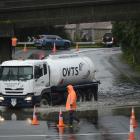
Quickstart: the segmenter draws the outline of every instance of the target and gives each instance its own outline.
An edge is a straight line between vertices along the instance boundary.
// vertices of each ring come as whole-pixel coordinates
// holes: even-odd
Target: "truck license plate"
[[[11,105],[14,107],[17,103],[17,99],[13,98],[11,100]]]

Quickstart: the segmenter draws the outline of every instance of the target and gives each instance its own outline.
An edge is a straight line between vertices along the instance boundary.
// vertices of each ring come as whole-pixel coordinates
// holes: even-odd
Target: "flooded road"
[[[96,79],[101,81],[99,88],[99,98],[98,102],[93,101],[78,102],[77,112],[76,113],[80,120],[80,124],[75,122],[73,127],[68,127],[68,114],[65,110],[65,105],[57,106],[51,106],[47,108],[37,108],[37,116],[39,121],[39,125],[31,125],[31,120],[33,116],[33,109],[12,109],[0,108],[0,140],[18,140],[16,139],[25,140],[87,140],[126,140],[128,139],[131,108],[133,106],[135,106],[135,112],[138,123],[138,128],[135,129],[136,140],[140,140],[140,118],[139,120],[140,112],[140,85],[140,75],[132,70],[126,63],[120,62],[121,56],[121,50],[118,48],[102,48],[98,49],[80,49],[79,53],[74,50],[63,51],[59,51],[56,53],[78,53],[81,55],[85,55],[91,58],[95,65],[96,71]],[[50,51],[40,50],[30,50],[25,54],[20,50],[16,55],[16,57],[22,56],[26,59],[33,53],[41,51],[47,56],[49,55]],[[57,126],[59,115],[59,110],[61,106],[63,113],[64,122],[67,126],[58,128]]]
[[[123,107],[119,108],[114,108],[116,109],[110,108],[103,109],[84,111],[77,111],[76,113],[80,120],[80,124],[79,124],[75,121],[73,127],[69,127],[68,124],[68,116],[67,112],[63,112],[63,116],[64,122],[67,125],[64,127],[57,127],[59,112],[54,112],[50,113],[46,111],[40,112],[38,109],[37,113],[37,116],[39,121],[39,125],[31,125],[31,121],[33,113],[33,109],[9,109],[1,108],[0,115],[1,120],[4,119],[4,120],[0,122],[0,139],[9,140],[16,140],[18,139],[23,140],[28,139],[26,140],[31,140],[35,139],[40,140],[91,140],[124,140],[128,139],[129,129],[129,122],[131,111],[131,107]],[[138,118],[138,127],[140,124],[140,120],[138,117],[140,114],[140,108],[135,106],[136,118]],[[140,139],[140,129],[136,127],[135,131],[135,135],[137,139],[138,140]]]
[[[122,53],[120,49],[121,48],[99,48],[101,49],[96,49],[90,52],[90,51],[80,53],[81,55],[85,55],[91,58],[93,61],[97,70],[96,75],[96,79],[98,79],[102,82],[101,83],[99,87],[99,100],[100,104],[101,102],[109,105],[115,104],[120,106],[127,105],[132,105],[136,104],[139,105],[140,101],[140,94],[139,96],[140,90],[140,74],[135,71],[129,66],[121,59]]]

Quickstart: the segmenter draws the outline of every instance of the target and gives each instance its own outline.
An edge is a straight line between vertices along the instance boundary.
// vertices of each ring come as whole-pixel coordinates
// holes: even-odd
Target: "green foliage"
[[[140,22],[138,21],[129,21],[125,22],[115,22],[113,23],[113,27],[112,32],[115,37],[116,37],[118,42],[121,46],[122,50],[127,57],[130,57],[128,58],[129,62],[131,60],[133,64],[140,64],[140,59],[139,61],[140,53]]]
[[[66,32],[63,26],[58,27],[52,26],[44,26],[46,27],[42,26],[44,27],[37,27],[23,28],[19,28],[18,30],[18,27],[15,31],[15,34],[17,38],[21,41],[26,41],[29,39],[26,37],[30,36],[31,37],[43,34],[58,35],[63,38],[66,39],[70,39],[70,36]]]

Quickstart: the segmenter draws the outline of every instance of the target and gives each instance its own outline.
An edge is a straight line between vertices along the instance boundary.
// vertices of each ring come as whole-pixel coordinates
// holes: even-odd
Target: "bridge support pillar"
[[[0,63],[4,61],[12,59],[12,50],[11,41],[11,37],[0,37]]]
[[[11,38],[12,38],[14,34],[14,30],[13,25],[9,24],[4,24],[4,23],[0,25],[0,63],[4,61],[12,59],[12,49]]]

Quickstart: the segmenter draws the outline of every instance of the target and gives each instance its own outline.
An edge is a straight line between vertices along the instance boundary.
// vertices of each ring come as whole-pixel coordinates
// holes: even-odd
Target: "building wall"
[[[102,39],[102,37],[105,33],[110,32],[111,32],[112,26],[111,22],[100,22],[96,23],[90,23],[74,24],[66,25],[65,28],[66,31],[69,35],[70,36],[72,41],[82,41],[86,42],[87,41],[100,42]]]

